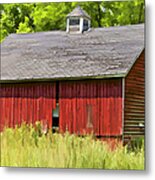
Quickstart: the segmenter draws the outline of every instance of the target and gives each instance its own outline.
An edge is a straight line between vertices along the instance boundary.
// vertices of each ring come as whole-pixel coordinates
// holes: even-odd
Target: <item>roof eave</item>
[[[4,79],[2,80],[1,78],[0,83],[17,83],[32,82],[42,82],[57,81],[63,81],[67,80],[65,81],[78,80],[91,80],[95,79],[93,80],[101,79],[116,78],[122,78],[126,76],[126,73],[121,73],[123,74],[112,74],[114,75],[109,74],[98,76],[85,76],[79,77],[81,76],[77,77],[68,77],[52,78],[44,78],[38,79],[40,78],[28,79]]]
[[[71,15],[72,16],[68,15],[67,14],[66,18],[75,17],[79,17],[80,19],[80,17],[89,19],[90,21],[91,19],[91,17],[90,16],[80,15],[81,16]]]

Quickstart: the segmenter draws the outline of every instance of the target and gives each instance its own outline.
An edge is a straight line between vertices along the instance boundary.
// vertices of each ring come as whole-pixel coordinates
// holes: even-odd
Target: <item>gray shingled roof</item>
[[[79,6],[75,8],[72,12],[67,15],[67,17],[86,17],[90,19],[92,18]]]
[[[1,45],[1,80],[7,80],[52,79],[64,79],[85,78],[92,78],[115,77],[122,77],[126,75],[144,48],[144,24],[139,25],[125,26],[119,27],[97,28],[83,34],[67,34],[66,32],[60,31],[43,32],[27,34],[10,34]]]

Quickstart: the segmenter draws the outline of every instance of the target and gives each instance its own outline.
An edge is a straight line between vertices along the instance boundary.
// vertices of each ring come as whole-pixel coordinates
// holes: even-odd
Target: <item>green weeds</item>
[[[27,167],[41,167],[64,168],[86,168],[109,169],[121,169],[144,170],[144,142],[142,142],[141,148],[134,150],[130,151],[125,147],[119,144],[116,148],[112,150],[107,143],[99,140],[94,140],[93,136],[80,137],[73,134],[72,135],[67,132],[65,134],[61,134],[49,132],[45,135],[41,134],[37,129],[32,127],[33,126],[22,125],[22,127],[13,129],[6,128],[1,134],[1,166]]]

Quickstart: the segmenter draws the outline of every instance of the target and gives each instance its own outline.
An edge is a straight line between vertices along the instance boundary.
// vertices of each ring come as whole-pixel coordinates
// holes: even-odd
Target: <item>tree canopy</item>
[[[66,15],[72,11],[78,4],[92,17],[91,24],[92,27],[101,27],[116,26],[132,24],[138,24],[144,22],[144,11],[145,5],[144,0],[136,0],[134,1],[129,1],[103,2],[105,1],[99,2],[91,2],[93,1],[85,2],[64,2],[42,3],[36,3],[14,4],[1,4],[0,9],[0,18],[1,22],[0,35],[0,41],[2,41],[8,34],[13,33],[26,33],[42,31],[59,30],[65,30],[66,26]]]

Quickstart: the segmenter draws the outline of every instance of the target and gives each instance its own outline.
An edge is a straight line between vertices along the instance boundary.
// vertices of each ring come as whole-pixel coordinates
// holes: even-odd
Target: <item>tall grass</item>
[[[64,168],[88,168],[111,169],[125,169],[144,170],[144,145],[137,151],[128,151],[126,147],[119,146],[113,150],[107,144],[103,142],[98,140],[94,140],[92,136],[80,137],[67,133],[63,134],[54,133],[53,135],[50,131],[47,135],[40,134],[35,128],[28,126],[24,125],[20,128],[12,129],[7,128],[1,134],[1,166],[28,167],[41,167]]]

